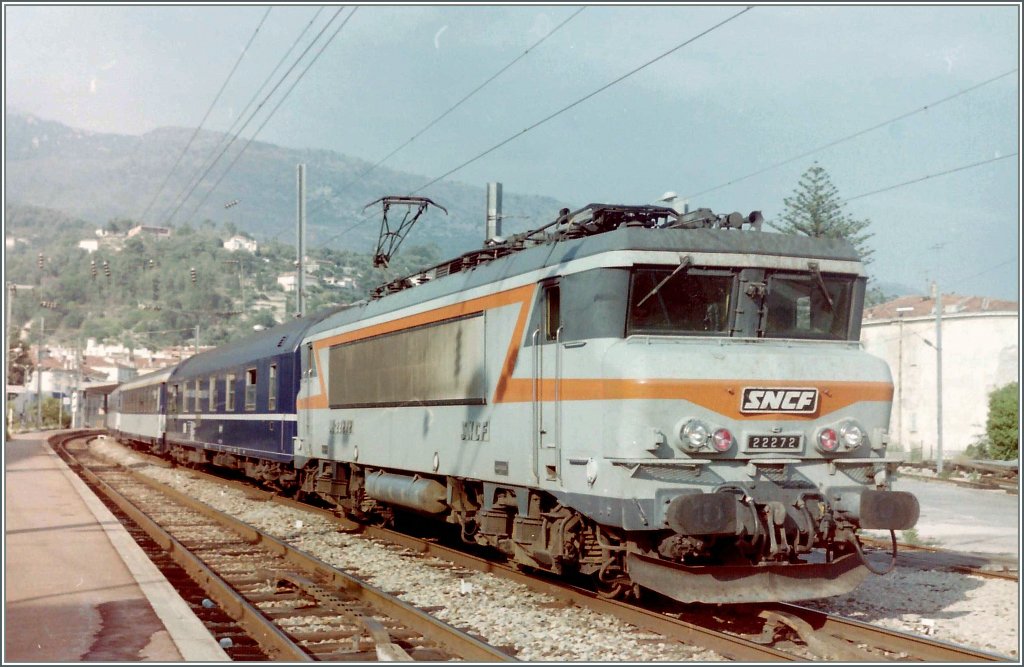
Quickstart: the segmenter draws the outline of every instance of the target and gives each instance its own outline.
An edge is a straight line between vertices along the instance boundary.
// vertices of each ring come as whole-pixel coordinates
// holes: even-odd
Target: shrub
[[[1000,460],[1010,460],[1018,458],[1019,442],[1019,384],[1015,382],[995,390],[989,394],[989,409],[986,427],[989,446],[988,453],[992,458]]]

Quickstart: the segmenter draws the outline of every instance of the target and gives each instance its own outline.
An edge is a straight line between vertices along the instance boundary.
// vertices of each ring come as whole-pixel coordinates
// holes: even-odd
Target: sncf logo
[[[818,390],[813,388],[790,388],[782,389],[760,388],[745,388],[742,395],[741,412],[748,413],[773,413],[777,412],[801,414],[811,414],[816,412],[818,405]]]

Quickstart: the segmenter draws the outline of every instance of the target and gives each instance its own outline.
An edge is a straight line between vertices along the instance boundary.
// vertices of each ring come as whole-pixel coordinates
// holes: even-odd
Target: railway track
[[[514,657],[362,581],[175,490],[122,466],[112,465],[89,454],[84,439],[72,437],[57,443],[58,452],[83,478],[147,533],[209,595],[202,607],[221,609],[235,625],[227,628],[222,623],[210,628],[234,660],[264,659],[294,661],[443,661],[458,659],[480,662],[511,661]],[[237,644],[246,650],[229,651]]]
[[[516,582],[561,601],[613,616],[639,628],[660,634],[669,639],[710,649],[732,660],[768,662],[816,659],[869,661],[890,660],[917,660],[941,662],[1006,661],[1010,658],[875,626],[797,606],[780,604],[737,607],[712,607],[688,606],[662,599],[646,600],[644,606],[603,599],[588,590],[567,585],[564,581],[525,574],[499,563],[438,543],[437,539],[418,537],[383,528],[352,523],[330,510],[315,507],[256,488],[247,482],[228,480],[201,471],[190,470],[196,476],[241,489],[250,499],[275,503],[324,516],[337,523],[341,531],[354,532],[449,562],[455,567],[490,573]],[[160,465],[169,466],[166,462],[150,457]]]
[[[1018,561],[1007,556],[976,554],[969,554],[925,545],[898,543],[898,561],[901,566],[927,570],[942,570],[984,577],[1018,581],[1020,576]],[[890,540],[864,536],[861,541],[870,549],[877,549],[888,552],[891,548]]]

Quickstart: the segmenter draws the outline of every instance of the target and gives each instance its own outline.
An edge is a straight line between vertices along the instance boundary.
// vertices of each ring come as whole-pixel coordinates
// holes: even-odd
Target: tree
[[[815,162],[802,176],[799,185],[792,195],[784,200],[785,210],[782,216],[782,224],[769,223],[773,227],[784,233],[805,235],[818,238],[842,238],[852,243],[864,262],[868,263],[873,252],[866,243],[872,234],[862,232],[871,224],[869,219],[857,220],[844,211],[845,203],[839,195],[826,170]]]
[[[1002,460],[1010,460],[1018,458],[1019,442],[1018,418],[1019,414],[1019,386],[1016,382],[1004,386],[995,390],[989,394],[989,411],[986,426],[988,441],[988,453],[992,458]]]

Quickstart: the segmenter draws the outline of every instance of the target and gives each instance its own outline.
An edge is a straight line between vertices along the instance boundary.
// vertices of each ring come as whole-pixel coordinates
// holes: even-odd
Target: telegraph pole
[[[199,336],[200,326],[197,324],[195,327],[195,333],[194,344],[195,354],[198,355],[199,351]]]
[[[902,361],[903,355],[903,321],[904,313],[913,311],[913,307],[897,307],[896,311],[899,323],[898,369],[898,382],[897,411],[899,427],[898,440],[902,448],[904,440],[903,435],[905,431],[903,421],[902,399],[903,387]]]
[[[42,348],[44,333],[45,319],[42,315],[40,318],[40,329],[37,350],[37,364],[36,368],[37,384],[37,419],[40,431],[42,429],[42,395],[41,391],[42,361]]]
[[[933,289],[935,293],[936,327],[936,352],[937,368],[936,372],[937,388],[937,444],[936,471],[940,475],[943,471],[943,445],[942,372],[942,314],[943,310],[941,290],[933,282]]]
[[[297,292],[297,317],[303,317],[305,305],[304,301],[305,275],[304,267],[306,224],[305,197],[305,165],[300,163],[297,167],[297,217],[298,233],[297,252],[298,256],[296,288]]]
[[[14,283],[9,282],[6,284],[7,292],[5,303],[5,316],[4,320],[5,334],[5,357],[6,361],[5,368],[5,393],[6,391],[6,386],[9,381],[10,375],[11,354],[10,337],[12,303],[16,290]]]

